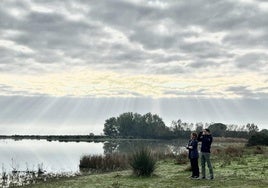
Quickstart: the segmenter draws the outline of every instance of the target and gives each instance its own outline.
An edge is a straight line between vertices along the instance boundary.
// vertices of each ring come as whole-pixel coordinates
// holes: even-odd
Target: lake
[[[47,173],[74,173],[79,172],[79,164],[80,158],[84,155],[105,154],[114,152],[127,153],[131,152],[137,148],[145,146],[155,151],[178,153],[182,151],[187,143],[187,140],[160,141],[158,140],[121,140],[101,142],[66,142],[39,140],[20,140],[2,139],[0,142],[0,155],[1,169],[0,173],[6,172],[9,173],[13,170],[23,171],[27,170],[36,171],[40,165]]]

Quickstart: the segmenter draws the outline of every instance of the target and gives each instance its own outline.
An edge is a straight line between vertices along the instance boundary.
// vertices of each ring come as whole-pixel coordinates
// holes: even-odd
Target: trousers
[[[213,168],[211,164],[210,157],[210,153],[202,152],[201,153],[201,162],[202,170],[201,168],[202,173],[202,177],[206,177],[206,169],[205,167],[207,162],[208,170],[209,168],[210,178],[214,178],[213,169]]]
[[[192,177],[199,177],[199,169],[198,162],[198,158],[194,158],[190,159],[190,160],[192,172]]]

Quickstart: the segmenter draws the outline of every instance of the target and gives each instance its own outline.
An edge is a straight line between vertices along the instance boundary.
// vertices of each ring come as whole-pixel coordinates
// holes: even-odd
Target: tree
[[[112,118],[107,119],[105,122],[103,131],[106,136],[118,136],[119,134],[118,125],[117,127],[117,122],[116,118],[112,117]]]
[[[219,123],[216,123],[212,124],[208,127],[213,135],[217,137],[217,136],[220,137],[225,136],[225,134],[227,127],[225,124]]]
[[[129,137],[154,138],[168,138],[172,136],[173,136],[171,132],[168,127],[165,126],[165,124],[162,119],[158,115],[154,114],[148,113],[144,115],[143,116],[137,113],[128,112],[120,115],[116,118],[111,118],[105,121],[104,128],[104,134],[110,136],[120,136]]]
[[[181,122],[183,121],[179,119],[180,120],[174,121],[172,121],[171,125],[171,129],[172,133],[174,136],[175,137],[181,137],[185,138],[186,137],[188,138],[190,134],[191,130],[191,129],[193,126],[192,122],[191,124],[185,122]]]
[[[260,133],[268,135],[268,130],[266,129],[262,129],[260,132]]]
[[[135,118],[134,114],[132,112],[122,113],[117,119],[117,123],[120,137],[121,136],[135,136],[136,133]]]
[[[195,125],[195,131],[198,133],[202,131],[204,127],[203,123],[201,122],[197,123]]]
[[[169,133],[169,129],[165,126],[165,124],[162,119],[158,115],[154,114],[148,113],[142,116],[142,129],[140,133],[144,135],[145,133],[146,137],[154,138],[165,137]]]
[[[248,130],[250,136],[251,135],[252,135],[259,131],[258,126],[253,123],[250,124],[249,122],[246,126]]]

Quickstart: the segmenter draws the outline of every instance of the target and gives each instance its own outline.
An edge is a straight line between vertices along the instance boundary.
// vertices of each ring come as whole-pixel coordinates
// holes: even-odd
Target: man
[[[211,144],[213,140],[212,135],[211,137],[210,130],[208,129],[204,129],[203,131],[199,133],[197,140],[200,142],[202,142],[201,147],[201,164],[202,168],[201,169],[202,175],[202,179],[205,179],[206,177],[206,167],[205,169],[206,162],[208,167],[210,175],[209,179],[214,179],[213,170],[210,159],[210,152]]]

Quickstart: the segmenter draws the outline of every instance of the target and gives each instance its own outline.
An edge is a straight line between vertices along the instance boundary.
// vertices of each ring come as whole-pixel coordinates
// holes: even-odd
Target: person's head
[[[210,130],[207,128],[205,129],[203,129],[203,134],[205,135],[209,135],[210,134]]]
[[[191,139],[197,139],[197,133],[193,132],[195,133],[191,133]]]

